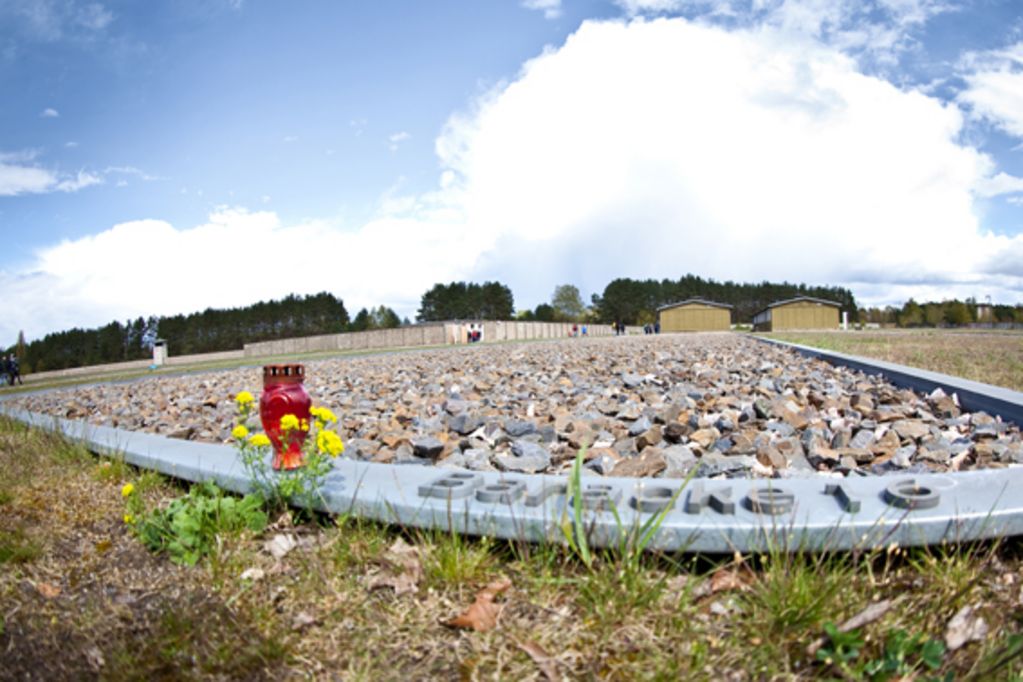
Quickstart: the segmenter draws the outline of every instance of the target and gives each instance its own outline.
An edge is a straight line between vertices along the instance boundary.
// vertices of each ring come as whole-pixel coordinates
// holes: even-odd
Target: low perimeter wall
[[[168,357],[163,366],[171,366],[305,353],[468,344],[467,330],[470,324],[482,325],[482,343],[493,342],[566,338],[572,336],[573,323],[556,323],[513,321],[484,321],[473,323],[452,322],[409,326],[389,329],[333,334],[251,343],[245,344],[243,349],[202,354],[194,354]],[[97,373],[135,371],[152,367],[152,360],[147,359],[25,374],[25,380],[31,382],[73,377]],[[609,324],[586,325],[587,336],[596,337],[612,336],[614,332]],[[628,334],[643,334],[642,327],[633,326],[626,329]],[[582,325],[577,325],[577,333],[581,335]]]
[[[117,363],[113,363],[39,372],[29,374],[24,377],[29,382],[72,377],[105,372],[120,372],[146,369],[153,365],[152,359],[146,359]],[[234,350],[211,353],[171,356],[166,359],[164,366],[173,366],[206,362],[213,362],[240,359],[245,357],[244,350]]]
[[[419,325],[389,329],[316,336],[251,343],[244,345],[244,357],[261,357],[316,352],[451,345],[467,344],[469,325],[482,326],[482,343],[509,341],[566,338],[572,336],[573,323],[558,323],[511,321],[483,321],[479,322],[449,322],[432,325]],[[614,335],[610,325],[587,325],[587,336],[607,336]],[[642,333],[642,327],[628,327],[628,333]],[[582,325],[577,325],[577,331],[581,335]]]

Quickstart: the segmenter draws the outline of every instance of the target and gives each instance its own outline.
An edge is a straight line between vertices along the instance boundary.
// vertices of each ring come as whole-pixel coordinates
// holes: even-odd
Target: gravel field
[[[954,396],[914,394],[862,373],[845,370],[734,334],[694,334],[566,340],[542,343],[466,347],[307,362],[306,386],[316,405],[327,405],[339,416],[346,457],[387,463],[431,465],[535,473],[565,472],[579,449],[587,445],[586,469],[591,475],[685,477],[695,468],[697,477],[783,477],[818,475],[878,475],[895,472],[952,471],[1023,464],[1023,441],[1019,428],[986,414],[961,412]],[[93,423],[199,441],[230,442],[235,393],[246,389],[258,396],[262,381],[260,369],[249,368],[186,376],[145,378],[128,383],[57,390],[7,401],[10,406]]]

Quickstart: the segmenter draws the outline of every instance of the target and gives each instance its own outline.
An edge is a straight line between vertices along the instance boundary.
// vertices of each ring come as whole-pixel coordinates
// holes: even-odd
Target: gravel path
[[[579,448],[588,445],[586,469],[594,475],[685,477],[695,467],[697,476],[782,477],[817,475],[864,475],[991,468],[1023,463],[1023,439],[1018,428],[983,413],[961,412],[954,397],[938,392],[927,396],[899,389],[880,379],[842,369],[737,335],[698,334],[567,340],[543,343],[467,347],[308,362],[306,385],[316,404],[329,406],[340,418],[347,457],[390,463],[420,464],[533,473],[566,471]],[[249,368],[191,376],[149,378],[123,384],[66,389],[9,400],[11,406],[92,423],[201,441],[229,442],[234,410],[233,396],[243,389],[259,395],[262,373]]]

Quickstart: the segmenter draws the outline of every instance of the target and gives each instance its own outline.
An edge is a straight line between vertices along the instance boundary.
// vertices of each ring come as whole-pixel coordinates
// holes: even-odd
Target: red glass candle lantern
[[[307,435],[306,431],[300,428],[289,432],[285,436],[280,427],[281,418],[289,414],[293,415],[302,423],[308,424],[310,416],[311,399],[303,385],[304,377],[304,368],[302,364],[264,365],[264,389],[260,399],[260,416],[263,427],[273,446],[274,454],[272,466],[276,470],[283,469],[292,469],[302,466],[303,462],[301,449]]]

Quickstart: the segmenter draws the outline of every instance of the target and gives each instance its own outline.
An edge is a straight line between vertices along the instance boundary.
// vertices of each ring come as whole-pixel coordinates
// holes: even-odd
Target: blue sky
[[[384,303],[412,317],[422,292],[438,281],[498,279],[512,287],[520,309],[547,300],[556,285],[572,281],[588,296],[617,276],[675,278],[687,273],[732,280],[776,279],[847,285],[866,304],[970,295],[1010,303],[1023,302],[1023,10],[1012,0],[685,0],[413,2],[278,2],[201,0],[166,3],[0,0],[0,284],[17,314],[0,318],[0,340],[151,314],[170,314],[327,289],[343,298],[349,310]]]

